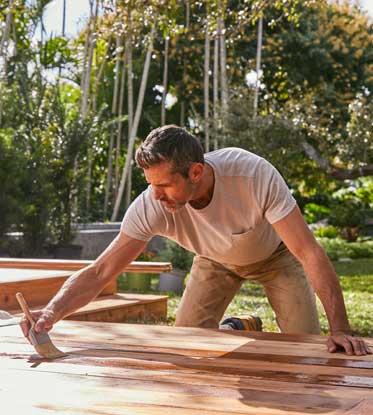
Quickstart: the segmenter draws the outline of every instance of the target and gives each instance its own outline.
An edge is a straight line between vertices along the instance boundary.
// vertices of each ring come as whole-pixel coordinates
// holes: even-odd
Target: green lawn
[[[350,262],[338,262],[334,263],[337,272],[340,278],[350,322],[354,331],[360,335],[364,336],[373,337],[373,259],[357,259]],[[261,286],[253,283],[247,282],[241,289],[232,302],[225,313],[228,315],[237,316],[250,313],[260,316],[263,321],[265,331],[278,331],[272,310],[268,303]],[[174,323],[176,310],[181,297],[172,293],[168,293],[170,297],[168,303],[168,315],[167,324],[171,325]],[[321,325],[323,333],[328,333],[328,326],[326,317],[320,302],[318,299],[318,307]],[[125,276],[119,280],[119,291],[127,291]],[[157,282],[157,277],[153,277],[151,293],[159,293],[156,288]]]

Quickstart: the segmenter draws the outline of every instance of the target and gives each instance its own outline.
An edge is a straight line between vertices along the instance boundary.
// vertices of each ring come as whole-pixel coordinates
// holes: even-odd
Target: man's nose
[[[157,200],[161,199],[162,195],[163,197],[164,191],[163,193],[162,189],[157,188],[153,188],[154,196],[155,199]]]

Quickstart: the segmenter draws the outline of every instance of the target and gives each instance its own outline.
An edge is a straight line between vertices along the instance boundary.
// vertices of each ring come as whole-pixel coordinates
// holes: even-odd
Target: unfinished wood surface
[[[0,258],[0,309],[11,311],[19,309],[15,296],[16,292],[21,291],[31,307],[45,305],[58,291],[69,276],[73,274],[75,270],[82,268],[92,261],[53,261],[55,266],[60,269],[36,269],[34,266],[52,265],[51,260],[22,260]],[[136,269],[139,272],[158,272],[169,271],[172,266],[168,263],[135,262],[128,267],[132,271]],[[99,296],[103,296],[112,295],[117,293],[117,281],[114,279],[102,290]],[[20,268],[10,268],[10,265],[18,264]],[[30,265],[30,261],[34,264],[28,269],[23,267]],[[93,321],[107,321],[105,319]],[[108,320],[111,321],[123,321],[121,320]]]
[[[103,296],[97,298],[85,306],[77,310],[64,319],[69,320],[103,322],[113,322],[117,323],[132,322],[142,320],[159,322],[167,319],[167,304],[168,296],[162,295],[137,294],[127,293],[118,293],[118,294]],[[8,311],[12,314],[18,317],[22,314],[18,308]],[[40,307],[31,307],[33,311]]]
[[[44,269],[49,270],[64,270],[77,271],[91,264],[94,261],[88,260],[74,260],[40,259],[7,258],[0,258],[0,268],[5,268],[36,269],[40,270]],[[172,264],[168,262],[156,262],[134,261],[121,270],[123,272],[158,273],[172,271]]]
[[[22,292],[28,303],[31,307],[45,305],[57,292],[66,280],[74,271],[48,270],[42,270],[33,269],[31,270],[23,269],[5,268],[0,270],[0,309],[7,310],[19,310],[19,306],[15,296],[16,292]],[[110,295],[116,293],[117,289],[117,285],[116,280],[113,280],[103,289],[99,295]]]
[[[373,391],[372,356],[348,356],[342,353],[330,354],[325,350],[325,337],[241,332],[157,326],[63,321],[57,324],[50,335],[57,347],[68,353],[67,357],[54,361],[40,359],[23,337],[18,326],[0,328],[1,341],[0,346],[0,405],[5,414],[11,411],[30,414],[171,414],[182,415],[245,414],[351,414],[373,414]],[[369,344],[373,347],[373,339],[368,339]]]
[[[167,304],[168,296],[161,295],[129,294],[120,293],[113,295],[99,297],[70,315],[65,319],[72,320],[102,322],[129,322],[139,320],[158,321],[167,319]]]

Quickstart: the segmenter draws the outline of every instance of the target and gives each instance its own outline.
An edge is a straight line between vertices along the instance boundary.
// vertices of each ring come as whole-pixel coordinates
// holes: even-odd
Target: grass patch
[[[351,326],[355,332],[362,336],[373,337],[373,320],[372,315],[373,293],[373,259],[358,259],[348,262],[335,262],[334,265],[339,276],[345,300],[347,310]],[[263,321],[263,329],[266,331],[279,332],[275,319],[274,314],[260,285],[246,281],[229,306],[226,312],[227,316],[237,316],[245,314],[255,314],[261,317]],[[168,315],[167,322],[159,323],[171,325],[174,324],[176,312],[181,296],[173,293],[166,293],[169,295],[168,308]],[[321,302],[317,299],[317,305],[319,313],[322,332],[328,334],[328,323]],[[152,288],[146,293],[160,294],[157,288],[159,278],[156,276],[152,276]],[[120,291],[127,291],[123,277],[119,284]]]

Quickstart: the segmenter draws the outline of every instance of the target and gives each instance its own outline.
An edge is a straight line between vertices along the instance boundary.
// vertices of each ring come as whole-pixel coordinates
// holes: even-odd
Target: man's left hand
[[[345,333],[337,333],[330,335],[327,341],[327,347],[329,352],[333,353],[341,350],[346,352],[347,355],[359,355],[359,356],[363,355],[372,354],[372,352],[370,348],[362,338],[353,336]]]

